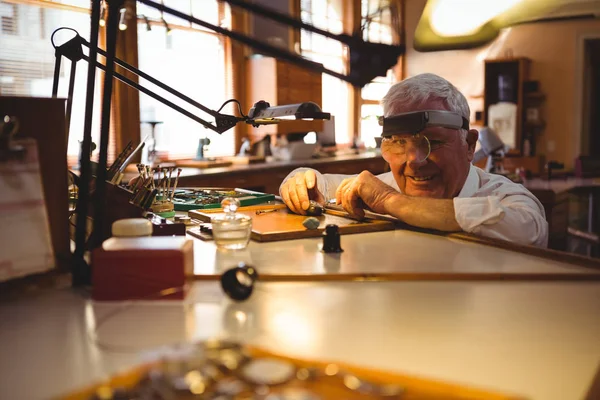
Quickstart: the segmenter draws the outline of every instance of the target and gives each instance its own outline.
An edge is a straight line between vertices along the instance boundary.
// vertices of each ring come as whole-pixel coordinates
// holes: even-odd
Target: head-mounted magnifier
[[[455,112],[436,110],[429,110],[427,111],[418,111],[399,114],[388,117],[379,117],[379,123],[383,128],[382,137],[400,134],[416,134],[422,131],[428,127],[438,126],[453,129],[469,129],[469,121],[464,117]]]
[[[447,111],[431,110],[399,114],[388,117],[379,117],[379,123],[383,128],[381,150],[383,155],[389,157],[397,157],[399,162],[405,162],[410,159],[419,162],[426,160],[431,151],[431,144],[427,137],[420,132],[429,127],[442,127],[452,129],[469,129],[469,121],[465,118],[457,113]]]

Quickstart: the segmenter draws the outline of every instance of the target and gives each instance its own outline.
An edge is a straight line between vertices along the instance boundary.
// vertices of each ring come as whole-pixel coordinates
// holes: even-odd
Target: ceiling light
[[[492,1],[470,0],[438,0],[435,4],[430,19],[431,29],[440,36],[451,37],[469,35],[475,33],[484,25],[496,17],[507,11],[523,0],[496,0]]]
[[[143,19],[144,19],[146,25],[146,29],[147,31],[151,31],[151,25],[149,20],[147,16],[145,15],[143,15]]]
[[[119,30],[123,31],[127,29],[127,22],[126,20],[127,16],[127,12],[126,8],[122,8],[120,11],[119,28]]]
[[[167,35],[170,35],[172,31],[170,27],[164,18],[161,19],[161,20],[165,27]]]
[[[99,23],[100,26],[103,27],[106,25],[106,5],[104,1],[101,4],[101,11]]]

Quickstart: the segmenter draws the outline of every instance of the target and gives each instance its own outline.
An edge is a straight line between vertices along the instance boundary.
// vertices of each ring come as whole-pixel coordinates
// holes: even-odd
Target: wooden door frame
[[[576,42],[575,75],[576,82],[575,87],[574,100],[575,110],[580,110],[574,119],[573,126],[573,134],[575,137],[576,148],[575,146],[575,153],[572,158],[574,159],[583,153],[581,152],[585,150],[588,144],[586,135],[582,132],[583,126],[583,119],[590,116],[589,115],[584,108],[585,83],[584,74],[586,50],[586,46],[585,45],[587,40],[600,39],[600,33],[592,32],[588,32],[577,35]]]

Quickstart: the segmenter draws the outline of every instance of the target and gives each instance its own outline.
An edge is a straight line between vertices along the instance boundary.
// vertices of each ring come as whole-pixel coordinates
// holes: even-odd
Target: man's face
[[[462,139],[462,134],[458,130],[439,127],[429,127],[420,133],[429,139],[431,146],[431,152],[426,160],[422,161],[412,155],[405,157],[395,157],[385,153],[382,148],[382,154],[384,158],[390,165],[391,171],[402,193],[411,196],[438,198],[452,198],[458,195],[466,180],[473,157],[478,134],[476,130],[469,130],[466,140]],[[410,109],[393,109],[393,115],[407,112],[429,110],[447,110],[442,101],[434,100]]]

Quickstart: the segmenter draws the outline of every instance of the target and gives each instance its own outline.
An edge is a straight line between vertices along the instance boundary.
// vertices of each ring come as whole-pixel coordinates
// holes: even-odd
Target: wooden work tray
[[[236,188],[182,188],[175,190],[173,201],[174,207],[176,211],[181,211],[215,209],[221,210],[220,202],[222,198],[229,197],[234,197],[239,201],[241,206],[244,207],[266,203],[275,200],[275,195],[256,192],[251,192]],[[197,204],[194,200],[206,200],[210,198],[214,198],[213,202],[201,204]],[[186,199],[181,197],[186,191],[190,197]]]
[[[271,352],[256,347],[244,346],[245,353],[252,359],[264,359],[291,363],[297,372],[289,381],[268,387],[273,396],[291,389],[310,391],[317,398],[325,400],[334,399],[358,400],[390,398],[412,400],[521,400],[525,398],[515,395],[471,387],[464,385],[361,367],[340,363],[335,363],[294,358]],[[144,378],[152,371],[166,370],[166,366],[159,361],[141,365],[84,389],[56,398],[56,400],[89,400],[102,391],[106,392],[116,388],[123,390],[130,390],[138,385],[144,385]],[[359,390],[352,390],[343,383],[351,383],[357,379],[370,384],[399,387],[401,394],[388,397],[371,393],[363,393]],[[232,399],[244,399],[255,398],[251,389],[246,389],[237,395],[228,397]],[[317,371],[316,377],[312,379],[299,379],[300,371]],[[182,390],[180,396],[172,396],[173,400],[182,400],[192,398],[190,394]],[[234,373],[220,379],[224,381],[238,375]],[[329,375],[324,371],[331,371],[333,367],[338,372],[334,375]],[[198,396],[193,398],[208,398],[210,396]],[[298,396],[289,398],[303,398]]]
[[[345,213],[333,210],[326,210],[324,214],[315,218],[319,219],[320,223],[318,229],[308,229],[301,224],[308,217],[290,212],[284,204],[241,208],[237,212],[252,217],[252,230],[251,239],[262,242],[318,237],[322,236],[326,226],[330,224],[338,225],[340,234],[347,234],[394,230],[396,225],[390,221],[367,219],[359,221],[347,217]],[[212,217],[225,215],[221,209],[213,209],[211,210],[191,210],[188,214],[191,218],[210,223]],[[187,230],[191,235],[205,239],[197,232],[198,228]],[[273,210],[277,210],[257,215],[257,211]]]

